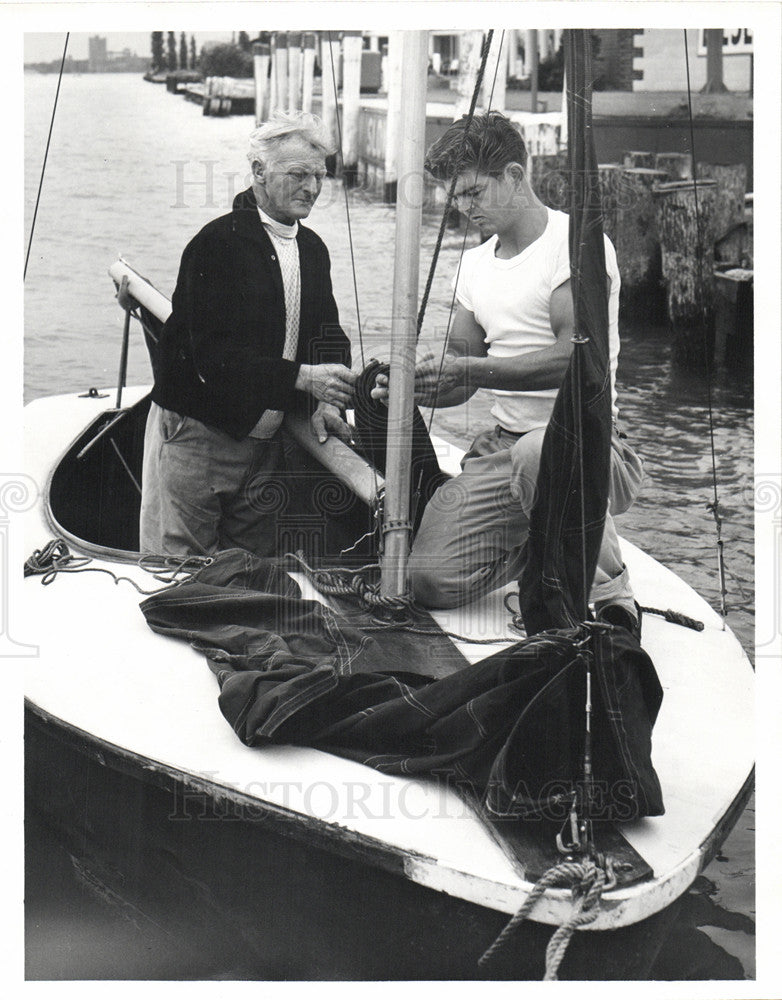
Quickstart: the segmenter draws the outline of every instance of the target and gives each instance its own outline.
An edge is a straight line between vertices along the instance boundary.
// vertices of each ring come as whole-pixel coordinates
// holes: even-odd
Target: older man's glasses
[[[326,171],[324,170],[309,172],[298,170],[289,170],[281,172],[286,176],[290,178],[297,186],[301,186],[313,180],[318,184],[322,183],[326,176]]]

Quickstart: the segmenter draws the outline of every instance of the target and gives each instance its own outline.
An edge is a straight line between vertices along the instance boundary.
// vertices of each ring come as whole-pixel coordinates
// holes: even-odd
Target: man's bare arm
[[[460,371],[456,379],[454,363],[458,359],[486,356],[485,332],[475,319],[474,314],[459,304],[449,334],[448,349],[445,357],[429,353],[419,359],[416,365],[415,398],[417,405],[447,407],[461,404],[473,395],[477,388],[466,385]],[[374,399],[388,399],[388,375],[377,375],[376,388],[371,391]]]
[[[416,402],[420,405],[442,407],[448,407],[462,404],[474,394],[479,386],[467,383],[464,378],[462,365],[469,359],[486,357],[485,331],[470,310],[459,304],[452,325],[445,359],[432,355],[421,359],[416,366]]]
[[[460,368],[463,383],[474,391],[480,388],[519,391],[530,391],[558,388],[566,371],[573,348],[574,320],[571,283],[569,279],[554,290],[550,303],[550,322],[556,340],[551,346],[515,357],[503,358],[489,357],[477,358],[467,357],[456,360],[454,377],[458,376]]]

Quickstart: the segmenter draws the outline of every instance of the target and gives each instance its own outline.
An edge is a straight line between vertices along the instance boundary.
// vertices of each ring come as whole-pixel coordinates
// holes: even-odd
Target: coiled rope
[[[307,564],[302,550],[298,550],[294,553],[287,553],[286,558],[293,559],[301,568],[309,580],[318,591],[327,596],[334,596],[355,599],[362,606],[369,609],[384,609],[394,611],[405,611],[412,607],[412,599],[408,596],[384,596],[379,593],[379,584],[371,584],[363,574],[368,570],[380,568],[375,564],[370,564],[352,572],[336,569],[314,569]]]
[[[668,622],[682,626],[699,632],[704,630],[704,623],[679,612],[669,609],[660,609],[649,607],[639,606],[641,612],[645,614],[652,614],[661,617]]]
[[[363,574],[370,570],[379,570],[379,564],[370,564],[353,571],[347,571],[336,568],[324,569],[314,569],[307,564],[302,551],[287,553],[285,558],[296,562],[312,585],[323,595],[339,597],[354,601],[365,610],[390,613],[394,618],[390,621],[376,621],[372,624],[361,623],[361,632],[400,630],[421,635],[446,636],[460,642],[476,645],[511,644],[517,642],[519,638],[501,637],[479,639],[436,627],[432,628],[414,623],[413,615],[424,610],[417,606],[411,596],[387,597],[379,593],[379,583],[370,583]]]
[[[116,584],[127,582],[141,595],[150,596],[168,588],[173,584],[183,582],[181,577],[184,572],[186,580],[196,571],[212,561],[210,557],[189,556],[184,558],[159,556],[142,556],[136,564],[164,585],[154,590],[144,590],[132,578],[116,574],[108,568],[93,565],[90,557],[73,555],[62,538],[54,538],[41,549],[36,549],[24,564],[24,577],[39,575],[43,586],[49,585],[62,573],[94,572],[109,575]]]
[[[552,887],[571,886],[574,903],[570,916],[553,934],[546,948],[544,981],[554,981],[558,979],[557,973],[573,934],[577,928],[593,922],[598,916],[602,893],[617,884],[612,859],[606,856],[602,865],[588,859],[578,862],[564,862],[549,869],[534,886],[521,907],[478,961],[478,966],[484,969],[507,944],[520,924],[529,917],[537,902],[547,889]]]

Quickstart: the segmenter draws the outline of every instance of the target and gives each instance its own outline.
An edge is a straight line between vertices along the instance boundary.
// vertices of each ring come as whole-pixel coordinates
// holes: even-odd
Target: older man
[[[454,607],[518,578],[534,499],[542,441],[573,347],[574,325],[568,238],[568,216],[543,206],[529,184],[526,148],[518,131],[504,115],[494,112],[455,122],[428,152],[426,168],[438,180],[449,183],[456,173],[454,193],[458,209],[491,238],[464,254],[455,286],[457,306],[450,339],[450,352],[441,368],[438,358],[423,359],[416,372],[417,403],[442,407],[463,403],[481,387],[493,391],[495,427],[478,435],[464,459],[460,476],[440,487],[426,507],[410,558],[411,588],[416,598],[429,607]],[[599,617],[639,632],[638,613],[612,519],[608,514],[592,594]],[[615,431],[613,435],[610,510],[619,514],[631,504],[640,485],[641,467],[636,456]],[[619,275],[614,248],[606,238],[609,317],[609,356],[614,422],[618,415],[614,382],[619,350],[618,321]],[[387,379],[381,377],[373,395],[379,399],[386,393]]]
[[[145,441],[140,533],[142,551],[163,554],[209,554],[226,547],[241,547],[265,556],[273,551],[275,514],[258,501],[259,491],[286,466],[286,443],[280,429],[285,411],[309,409],[314,430],[322,442],[330,433],[350,437],[340,412],[350,401],[355,376],[350,370],[350,345],[340,325],[331,285],[329,254],[321,238],[298,222],[308,216],[320,192],[332,143],[319,119],[305,113],[279,114],[251,134],[248,154],[253,185],[235,198],[231,212],[207,224],[185,248],[172,303],[173,311],[161,335]]]

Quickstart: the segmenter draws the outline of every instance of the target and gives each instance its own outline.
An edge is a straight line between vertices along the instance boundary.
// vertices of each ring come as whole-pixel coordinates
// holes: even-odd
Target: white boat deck
[[[481,822],[456,795],[440,785],[392,777],[309,748],[280,746],[252,750],[241,743],[218,710],[218,684],[202,656],[183,642],[153,634],[138,608],[142,597],[127,583],[116,584],[105,572],[61,576],[45,587],[38,576],[25,580],[17,630],[19,638],[39,645],[40,655],[26,661],[26,695],[38,708],[92,735],[185,774],[201,778],[407,852],[406,871],[417,882],[508,913],[517,910],[529,888]],[[706,603],[676,576],[629,543],[622,546],[640,604],[674,609],[706,623],[700,634],[647,615],[643,641],[656,666],[666,694],[654,734],[654,763],[662,784],[667,814],[626,825],[621,832],[654,869],[655,881],[607,893],[599,919],[589,928],[598,930],[634,922],[667,905],[687,887],[700,869],[701,847],[746,780],[754,760],[753,670],[736,639]],[[102,400],[63,396],[37,400],[26,408],[26,470],[42,488],[54,462],[92,417],[114,399]],[[469,608],[434,614],[443,628],[462,634],[504,627],[508,617],[498,593]],[[26,556],[54,536],[39,503],[24,515]],[[557,924],[569,913],[569,892],[555,889],[538,904],[534,919]],[[158,586],[149,574],[135,566],[99,561],[151,591]],[[502,647],[459,644],[472,662]],[[126,403],[142,395],[143,390],[126,390]],[[316,596],[299,576],[305,596]]]

